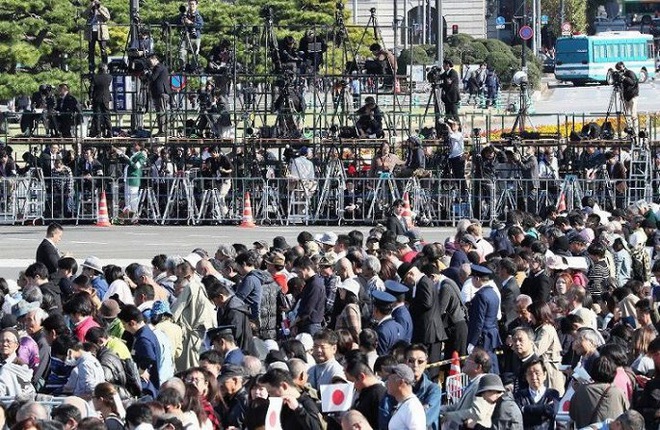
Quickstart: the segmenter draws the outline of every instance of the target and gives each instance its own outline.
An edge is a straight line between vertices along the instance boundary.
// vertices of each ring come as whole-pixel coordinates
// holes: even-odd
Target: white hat
[[[299,333],[295,338],[295,339],[300,341],[303,345],[306,351],[311,351],[313,348],[313,340],[312,336],[308,333]]]
[[[360,288],[360,284],[354,279],[350,278],[345,280],[337,286],[339,287],[337,288],[341,288],[351,292],[357,297],[359,297]]]
[[[198,254],[193,252],[193,253],[188,254],[184,259],[186,261],[191,265],[194,270],[196,270],[197,264],[198,262],[202,260],[202,257]]]
[[[338,238],[337,234],[333,232],[325,232],[321,234],[315,236],[315,241],[325,245],[333,246],[335,245]]]
[[[101,261],[98,257],[94,256],[89,256],[91,257],[86,258],[82,264],[81,267],[86,267],[95,271],[99,273],[103,273],[103,269]]]
[[[279,350],[279,346],[277,342],[275,340],[271,339],[268,339],[264,341],[264,344],[269,351],[278,350]]]
[[[565,270],[570,266],[565,262],[565,258],[559,255],[554,254],[546,256],[546,267],[551,270]]]
[[[637,230],[630,235],[628,239],[629,244],[633,248],[640,244],[645,244],[647,240],[647,237],[645,233],[639,230]]]

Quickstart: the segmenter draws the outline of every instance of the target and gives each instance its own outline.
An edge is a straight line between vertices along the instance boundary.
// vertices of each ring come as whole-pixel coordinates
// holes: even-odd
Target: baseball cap
[[[384,367],[383,370],[386,374],[390,375],[394,374],[410,385],[413,385],[415,381],[414,374],[411,368],[404,364],[396,364],[398,365],[388,366]]]

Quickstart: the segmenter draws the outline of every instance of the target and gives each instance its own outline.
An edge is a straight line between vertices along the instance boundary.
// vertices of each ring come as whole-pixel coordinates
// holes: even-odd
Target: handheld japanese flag
[[[557,413],[569,413],[570,409],[570,403],[572,398],[575,393],[575,391],[571,383],[569,385],[564,395],[560,401],[558,405],[558,409]]]
[[[338,384],[320,385],[320,395],[322,402],[322,412],[340,412],[349,410],[353,403],[354,387],[353,383],[345,383],[343,384]]]
[[[280,397],[269,397],[269,405],[266,416],[265,426],[265,430],[282,430],[280,415],[283,403],[283,399]]]

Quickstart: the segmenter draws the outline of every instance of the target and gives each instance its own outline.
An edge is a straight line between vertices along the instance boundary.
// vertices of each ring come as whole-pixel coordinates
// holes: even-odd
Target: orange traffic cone
[[[446,385],[446,389],[448,396],[455,399],[459,399],[462,395],[462,383],[460,377],[461,372],[460,365],[460,360],[458,352],[454,351],[452,354],[451,363],[449,371]]]
[[[404,209],[402,214],[401,215],[404,219],[406,222],[407,228],[409,229],[414,227],[413,219],[413,215],[411,209],[409,197],[409,193],[405,192],[403,196],[404,204]]]
[[[249,228],[255,227],[256,225],[253,218],[251,206],[250,193],[246,192],[245,194],[244,205],[242,220],[240,227]]]
[[[108,214],[107,203],[105,191],[102,191],[97,216],[97,221],[96,226],[107,227],[111,226]]]

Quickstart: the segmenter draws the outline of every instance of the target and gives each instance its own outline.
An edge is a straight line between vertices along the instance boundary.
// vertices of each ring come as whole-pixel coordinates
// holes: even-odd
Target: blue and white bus
[[[557,80],[571,82],[575,85],[581,85],[592,82],[607,83],[609,70],[614,69],[616,62],[623,61],[627,68],[635,72],[640,82],[645,82],[651,74],[655,74],[655,53],[653,36],[634,31],[622,31],[620,32],[606,32],[593,36],[579,35],[559,38],[556,43],[556,55],[555,76]]]

